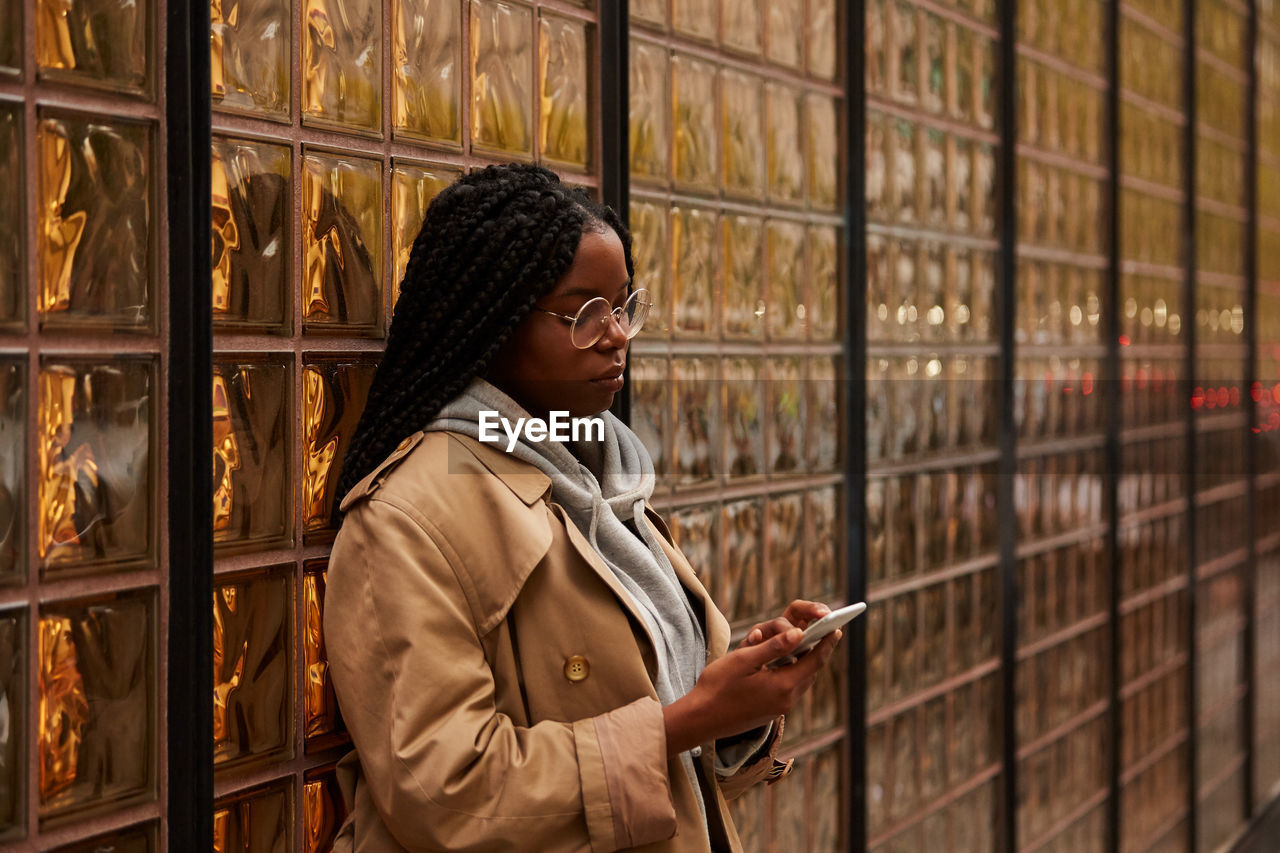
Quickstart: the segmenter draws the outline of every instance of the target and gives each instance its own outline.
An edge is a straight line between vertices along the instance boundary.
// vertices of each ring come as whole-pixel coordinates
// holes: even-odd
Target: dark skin
[[[820,669],[826,665],[843,633],[837,630],[793,664],[772,669],[765,665],[791,652],[800,642],[803,628],[830,611],[820,602],[795,600],[775,619],[756,624],[734,650],[707,665],[692,691],[663,709],[669,758],[704,743],[757,728],[790,711],[798,699],[811,688]],[[620,324],[611,319],[602,338],[589,349],[578,349],[571,343],[569,322],[536,310],[520,324],[498,354],[486,378],[533,415],[545,418],[552,411],[568,411],[572,417],[589,417],[607,410],[621,387],[629,342]],[[598,296],[620,308],[630,291],[622,243],[616,233],[606,227],[605,232],[585,231],[571,266],[538,307],[571,317],[589,300]]]

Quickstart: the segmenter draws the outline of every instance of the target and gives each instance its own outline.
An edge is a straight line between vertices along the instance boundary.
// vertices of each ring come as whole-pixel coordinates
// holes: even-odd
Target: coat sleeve
[[[376,498],[357,504],[347,516],[330,560],[324,628],[334,686],[360,761],[363,780],[387,829],[405,849],[519,849],[611,851],[670,838],[676,831],[676,814],[669,783],[662,710],[654,699],[643,698],[605,714],[572,722],[545,721],[523,728],[496,709],[494,681],[447,542],[409,507]]]

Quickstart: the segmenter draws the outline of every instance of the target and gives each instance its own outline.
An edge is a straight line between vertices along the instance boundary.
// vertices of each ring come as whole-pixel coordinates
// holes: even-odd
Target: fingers
[[[792,624],[802,628],[806,627],[812,622],[828,614],[831,610],[826,604],[805,600],[793,600],[783,612],[783,618],[787,619]]]
[[[780,668],[776,671],[789,674],[797,684],[811,684],[818,670],[827,664],[842,636],[842,630],[836,630],[821,641],[811,650],[798,659],[795,663]],[[805,685],[800,692],[809,689]]]
[[[759,668],[774,660],[787,654],[798,645],[803,636],[803,632],[800,628],[791,627],[753,646],[739,650],[744,657],[744,662],[754,668]]]
[[[778,617],[767,622],[758,623],[753,627],[739,644],[737,648],[744,648],[756,645],[796,626],[785,618]]]

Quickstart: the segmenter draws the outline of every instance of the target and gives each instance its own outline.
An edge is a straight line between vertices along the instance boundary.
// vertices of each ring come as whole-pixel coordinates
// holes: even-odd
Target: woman
[[[654,483],[652,462],[633,433],[606,411],[622,385],[627,347],[648,312],[645,291],[631,292],[630,236],[615,214],[536,166],[502,166],[467,175],[433,200],[410,256],[386,351],[342,471],[342,526],[330,558],[325,629],[333,681],[355,749],[339,768],[352,813],[339,838],[338,850],[621,850],[701,851],[741,849],[724,801],[750,785],[785,775],[790,765],[773,759],[785,713],[830,658],[838,633],[791,666],[765,667],[797,645],[802,627],[828,611],[823,604],[795,601],[779,619],[755,626],[736,650],[727,653],[729,628],[647,501]],[[553,412],[603,419],[603,439],[565,443],[522,436],[485,442],[484,423],[550,417]]]

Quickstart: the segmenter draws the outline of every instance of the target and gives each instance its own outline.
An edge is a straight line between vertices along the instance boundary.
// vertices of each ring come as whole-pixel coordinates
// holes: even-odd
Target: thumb
[[[744,655],[754,668],[759,668],[772,661],[787,654],[797,646],[803,637],[803,631],[799,628],[793,628],[789,630],[773,636],[769,640],[743,650]]]

